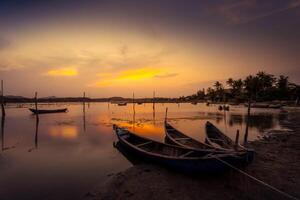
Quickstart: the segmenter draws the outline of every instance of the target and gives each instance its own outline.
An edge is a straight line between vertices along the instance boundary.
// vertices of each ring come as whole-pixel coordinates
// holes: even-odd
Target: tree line
[[[212,87],[209,87],[205,90],[200,90],[195,94],[185,97],[180,97],[189,100],[196,100],[205,99],[213,101],[221,101],[225,102],[228,101],[243,102],[251,100],[258,101],[269,101],[276,100],[289,101],[294,100],[298,101],[300,96],[300,86],[294,83],[291,83],[288,76],[281,75],[277,77],[271,74],[261,71],[256,74],[247,76],[245,79],[237,79],[229,78],[226,82],[226,88],[221,82],[217,81],[214,83]]]

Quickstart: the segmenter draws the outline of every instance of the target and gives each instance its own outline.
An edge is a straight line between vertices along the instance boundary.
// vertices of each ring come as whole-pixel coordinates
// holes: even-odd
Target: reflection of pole
[[[1,80],[1,105],[2,113],[2,117],[5,117],[5,113],[4,102],[4,93],[3,80]]]
[[[133,91],[132,103],[133,105],[133,111],[135,115],[135,96]]]
[[[248,139],[248,132],[250,117],[251,103],[251,98],[249,98],[248,106],[247,117],[246,126],[244,138],[244,144],[246,144]]]
[[[5,116],[2,116],[1,121],[1,148],[3,152],[4,150],[4,128],[5,120]]]
[[[134,91],[133,94],[132,98],[133,110],[133,122],[132,120],[133,131],[135,131],[135,100]]]
[[[36,122],[35,133],[35,147],[37,150],[38,146],[38,130],[39,122],[39,118],[36,118]]]
[[[153,91],[153,121],[155,125],[155,91]]]
[[[84,91],[83,96],[83,130],[85,133],[86,129],[86,118],[85,114],[86,110],[85,105],[85,98],[86,96]]]

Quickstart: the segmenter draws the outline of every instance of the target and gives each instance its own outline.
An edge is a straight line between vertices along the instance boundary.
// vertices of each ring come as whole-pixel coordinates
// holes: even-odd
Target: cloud
[[[226,19],[228,24],[233,25],[240,25],[245,24],[259,20],[265,18],[290,10],[296,8],[300,6],[300,0],[290,0],[279,4],[273,3],[270,4],[268,3],[255,0],[242,0],[240,1],[236,1],[229,3],[225,3],[220,6],[217,8],[217,12],[222,15]]]
[[[78,73],[77,69],[73,68],[63,68],[59,69],[56,69],[50,70],[45,74],[48,76],[77,76],[78,74]]]
[[[155,75],[155,78],[159,78],[163,79],[164,78],[169,78],[174,77],[180,75],[177,73],[167,73],[165,74]]]
[[[160,69],[155,68],[143,67],[145,68],[131,69],[126,69],[120,72],[114,73],[116,74],[108,73],[100,73],[96,76],[101,77],[101,79],[90,84],[87,86],[94,87],[102,87],[111,85],[116,84],[121,84],[140,81],[144,81],[149,80],[156,77],[163,77],[167,75],[173,75],[171,74],[160,74],[162,73]]]

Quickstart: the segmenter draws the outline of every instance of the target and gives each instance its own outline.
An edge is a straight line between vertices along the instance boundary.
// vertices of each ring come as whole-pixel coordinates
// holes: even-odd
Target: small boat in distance
[[[126,106],[128,104],[125,102],[122,102],[118,103],[118,106]]]
[[[34,114],[42,114],[57,113],[63,113],[68,111],[68,110],[67,108],[59,109],[46,109],[48,110],[42,109],[35,109],[29,108],[30,111]]]
[[[215,153],[210,150],[201,150],[195,151],[192,149],[185,148],[178,146],[163,143],[159,142],[139,136],[127,130],[114,125],[115,132],[121,145],[125,148],[132,154],[136,156],[137,158],[163,165],[163,166],[178,170],[182,172],[195,173],[218,172],[223,171],[229,167],[224,163],[228,163],[232,165],[241,165],[246,163],[245,157],[240,154],[236,153]]]

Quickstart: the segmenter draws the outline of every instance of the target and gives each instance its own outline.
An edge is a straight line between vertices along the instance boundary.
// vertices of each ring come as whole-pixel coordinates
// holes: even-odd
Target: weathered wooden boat
[[[254,150],[246,148],[237,142],[236,144],[231,138],[230,138],[222,132],[216,127],[211,123],[208,121],[206,124],[206,143],[210,145],[229,150],[242,151],[246,151],[248,155],[248,159],[251,161],[253,160],[254,154]]]
[[[219,149],[209,144],[203,143],[192,138],[188,136],[180,131],[176,129],[172,126],[169,123],[165,122],[165,131],[167,142],[173,144],[187,148],[191,148],[196,150],[199,149]],[[221,150],[222,150],[222,148],[218,148]]]
[[[60,113],[67,112],[68,109],[67,108],[59,109],[35,109],[29,108],[30,111],[34,114],[41,114],[56,113]]]
[[[114,125],[115,131],[121,145],[127,149],[131,153],[147,162],[153,162],[174,169],[179,170],[183,172],[194,173],[219,172],[224,170],[229,167],[224,163],[228,163],[232,165],[239,165],[243,164],[247,161],[243,155],[244,153],[240,154],[236,153],[216,153],[210,150],[201,150],[196,151],[192,149],[177,146],[163,143],[159,142],[139,136],[127,130]]]

